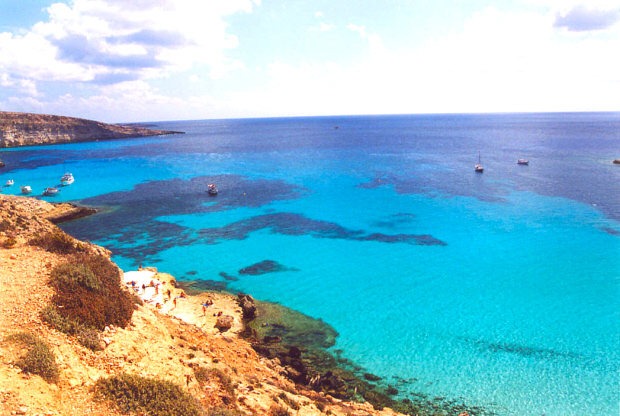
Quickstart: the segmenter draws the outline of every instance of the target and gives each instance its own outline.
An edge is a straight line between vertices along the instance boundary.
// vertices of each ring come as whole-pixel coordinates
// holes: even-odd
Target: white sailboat
[[[484,168],[483,167],[481,163],[480,152],[479,154],[478,162],[475,166],[475,172],[479,173],[483,173]]]

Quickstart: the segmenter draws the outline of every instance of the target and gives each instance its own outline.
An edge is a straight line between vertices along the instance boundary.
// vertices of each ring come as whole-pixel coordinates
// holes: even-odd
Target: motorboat
[[[517,164],[522,165],[528,165],[529,163],[529,161],[525,159],[521,158],[517,160]]]
[[[218,193],[218,191],[215,185],[216,184],[210,184],[209,183],[207,192],[211,195],[217,195]]]
[[[61,185],[66,186],[71,184],[74,182],[74,178],[72,174],[68,172],[66,172],[61,178]]]
[[[22,186],[20,186],[21,193],[24,194],[28,194],[32,193],[32,188],[30,186],[26,185]]]
[[[46,187],[43,193],[44,196],[53,196],[57,195],[60,191],[61,190],[57,187]]]
[[[481,164],[481,161],[480,154],[479,152],[479,157],[478,162],[479,163],[475,164],[475,172],[479,173],[483,173],[484,168],[483,167]]]
[[[6,186],[10,186],[14,185],[14,180],[7,180],[6,185]]]

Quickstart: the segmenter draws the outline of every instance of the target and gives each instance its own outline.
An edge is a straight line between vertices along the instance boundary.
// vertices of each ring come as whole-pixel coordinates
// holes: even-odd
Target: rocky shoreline
[[[30,197],[24,197],[8,195],[1,195],[4,200],[19,204],[27,209],[34,214],[40,216],[54,224],[58,224],[83,218],[99,212],[99,209],[92,207],[87,207],[65,202],[54,203]]]
[[[9,112],[0,112],[0,148],[43,145],[129,138],[177,134],[182,134],[184,132],[152,129],[130,125],[122,125],[110,124],[78,118],[51,115]]]
[[[310,317],[292,309],[275,303],[256,300],[249,295],[236,292],[237,300],[243,312],[244,330],[239,334],[247,340],[258,354],[284,369],[284,375],[296,385],[346,401],[370,403],[375,409],[390,408],[398,412],[409,415],[429,416],[433,415],[490,416],[496,414],[487,409],[420,393],[400,394],[409,387],[411,381],[402,379],[395,385],[386,384],[382,379],[343,357],[341,350],[331,350],[335,344],[338,333],[334,328],[321,320]],[[197,294],[204,290],[229,293],[225,285],[216,285],[220,282],[185,282],[181,281],[177,283],[190,293]]]

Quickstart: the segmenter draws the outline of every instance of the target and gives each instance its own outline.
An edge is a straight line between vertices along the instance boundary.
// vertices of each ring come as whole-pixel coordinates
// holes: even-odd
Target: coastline
[[[74,336],[58,331],[43,320],[41,312],[53,300],[54,290],[49,284],[50,274],[56,267],[73,258],[68,254],[57,253],[31,243],[33,237],[49,233],[63,234],[57,227],[34,212],[38,208],[25,198],[0,195],[0,282],[0,389],[0,407],[9,414],[121,415],[109,402],[94,401],[93,391],[99,380],[121,374],[131,374],[172,383],[192,395],[205,410],[229,412],[223,414],[275,414],[280,411],[295,412],[299,415],[362,415],[395,416],[395,412],[389,409],[374,410],[371,404],[344,401],[291,382],[285,375],[285,368],[276,361],[262,358],[248,341],[239,336],[243,317],[242,309],[234,295],[210,293],[188,296],[183,289],[177,288],[173,277],[150,268],[143,268],[171,289],[171,299],[179,298],[175,306],[172,300],[159,307],[151,301],[135,306],[130,322],[126,327],[109,325],[98,335],[102,349],[91,350],[79,343]],[[19,359],[26,351],[10,342],[10,337],[21,331],[33,332],[47,345],[57,364],[59,373],[57,381],[49,382],[20,368]],[[110,252],[101,247],[67,237],[78,250],[108,257]],[[217,326],[217,319],[222,316],[230,316],[232,320],[230,327]],[[206,314],[201,304],[211,301]]]
[[[17,203],[26,208],[35,215],[41,216],[43,218],[48,220],[54,224],[58,224],[75,220],[99,213],[101,208],[89,207],[66,202],[50,202],[32,197],[25,197],[14,195],[9,195],[1,194],[5,200]]]
[[[249,319],[242,319],[242,328],[238,335],[251,343],[253,349],[261,356],[283,367],[285,376],[295,384],[343,401],[364,402],[370,403],[374,409],[389,408],[397,412],[409,415],[416,415],[493,416],[495,412],[476,406],[470,406],[454,400],[417,393],[404,397],[399,395],[399,388],[408,383],[404,378],[398,387],[388,384],[379,376],[369,373],[365,369],[341,356],[342,350],[333,350],[339,332],[319,318],[314,318],[277,303],[255,300],[256,308],[256,315]],[[178,281],[176,285],[186,291],[190,297],[204,297],[221,295],[242,297],[249,295],[234,291],[230,292],[226,287],[215,281]]]
[[[53,115],[0,111],[0,148],[8,148],[83,142],[166,135],[175,134],[184,134],[184,132],[152,129],[137,126],[110,124],[79,118]]]

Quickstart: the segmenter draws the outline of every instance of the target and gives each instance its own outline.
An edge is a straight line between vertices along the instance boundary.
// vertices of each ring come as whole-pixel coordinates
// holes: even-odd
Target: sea
[[[20,194],[19,185],[31,185],[34,197],[54,201],[70,201],[101,208],[99,214],[60,226],[74,236],[110,248],[115,262],[126,271],[152,265],[183,280],[200,280],[295,309],[332,326],[339,334],[333,350],[398,389],[400,399],[421,395],[476,406],[501,416],[617,416],[620,410],[620,167],[611,162],[620,156],[620,113],[544,113],[536,114],[414,115],[279,118],[149,122],[150,127],[186,132],[178,135],[1,150],[0,156],[7,166],[0,171],[0,184],[13,179],[16,185],[2,188],[4,194]],[[67,170],[76,178],[55,197],[41,197],[43,188],[56,185]],[[213,197],[206,192],[208,184],[215,184],[220,193]],[[485,172],[473,172],[479,159]],[[518,158],[529,159],[529,165],[517,165]]]

